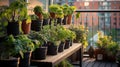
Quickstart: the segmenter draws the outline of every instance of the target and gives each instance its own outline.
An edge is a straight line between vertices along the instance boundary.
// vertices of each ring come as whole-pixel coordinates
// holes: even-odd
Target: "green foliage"
[[[10,4],[10,6],[3,11],[2,16],[4,18],[9,22],[13,22],[22,20],[23,18],[24,17],[25,17],[27,13],[27,8],[26,10],[27,3],[23,0],[16,0]]]
[[[58,9],[60,8],[59,5],[55,4],[51,5],[49,7],[49,12],[53,13],[57,13]]]
[[[14,44],[15,40],[16,39],[12,36],[14,35],[10,35],[6,37],[5,37],[4,41],[1,43],[0,44],[0,59],[7,59],[11,56],[15,56],[14,55],[18,53],[15,51],[16,46],[15,48],[16,45]]]
[[[97,48],[102,49],[103,49],[108,52],[109,55],[115,55],[117,51],[119,48],[119,46],[117,42],[113,41],[111,36],[104,35],[103,37],[101,34],[101,32],[98,33],[99,37],[98,41],[96,43]]]
[[[73,13],[76,9],[76,7],[74,6],[70,6],[67,4],[65,4],[61,7],[63,7],[63,12],[65,16],[72,14],[73,14]]]
[[[42,34],[39,32],[31,31],[31,32],[28,37],[33,40],[35,44],[35,48],[37,48],[43,45],[45,41],[46,42],[47,41],[46,37]]]
[[[80,16],[80,12],[77,12],[76,17],[77,20]]]
[[[72,26],[71,25],[70,30],[75,32],[76,36],[75,40],[73,41],[80,43],[82,43],[84,46],[85,49],[88,45],[87,38],[88,29],[87,31],[87,28],[86,30],[84,26],[80,25],[78,26]]]
[[[33,13],[43,13],[43,8],[40,6],[35,6],[33,11],[35,12]]]
[[[19,35],[15,37],[16,41],[15,42],[16,47],[16,51],[20,53],[18,54],[20,54],[22,58],[24,58],[23,53],[31,51],[35,50],[34,49],[34,45],[32,41],[31,42],[31,38],[30,40],[26,35]]]
[[[50,15],[48,12],[43,12],[43,18],[45,19],[49,19]]]
[[[65,60],[64,60],[57,65],[54,67],[73,67],[72,63],[71,65],[69,61]]]

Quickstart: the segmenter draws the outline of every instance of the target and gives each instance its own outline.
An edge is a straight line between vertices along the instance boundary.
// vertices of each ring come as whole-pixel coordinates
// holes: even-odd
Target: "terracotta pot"
[[[56,18],[56,14],[54,13],[50,13],[51,18]]]
[[[30,23],[26,23],[26,20],[23,20],[22,25],[22,30],[24,34],[29,34],[31,29],[31,21]]]
[[[36,12],[34,13],[38,16],[39,20],[42,20],[43,18],[42,13],[38,13]]]
[[[68,15],[67,24],[71,24],[72,20],[72,15]]]

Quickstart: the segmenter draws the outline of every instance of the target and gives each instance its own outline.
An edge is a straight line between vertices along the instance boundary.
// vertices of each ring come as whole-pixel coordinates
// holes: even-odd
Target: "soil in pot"
[[[48,42],[47,45],[47,55],[57,55],[58,51],[58,46],[54,45],[54,43]]]
[[[61,42],[58,48],[58,52],[63,52],[64,50],[65,42]]]
[[[16,22],[8,22],[7,30],[7,34],[10,35],[11,35],[11,34],[15,36],[19,34],[20,34],[20,23]]]
[[[32,20],[31,26],[31,30],[38,31],[40,31],[42,29],[43,21],[37,20]]]
[[[36,48],[34,52],[34,59],[39,60],[41,60],[46,59],[47,49],[47,47],[39,47],[41,48]]]
[[[10,59],[0,60],[0,67],[19,67],[20,58],[15,58],[13,59],[14,58]]]

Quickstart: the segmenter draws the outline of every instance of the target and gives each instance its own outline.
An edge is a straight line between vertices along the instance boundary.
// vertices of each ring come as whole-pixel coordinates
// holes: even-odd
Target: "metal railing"
[[[80,24],[83,23],[84,23],[85,26],[88,27],[89,31],[88,37],[89,36],[88,38],[89,42],[91,37],[92,39],[92,43],[94,39],[95,38],[93,38],[97,32],[98,31],[104,31],[102,32],[106,35],[109,35],[113,37],[113,38],[116,42],[120,42],[120,31],[119,33],[120,29],[120,10],[118,9],[110,9],[106,10],[106,9],[101,10],[97,9],[80,9],[76,10],[76,12],[80,12],[82,16],[80,16],[80,22],[76,22]],[[92,15],[94,16],[90,15],[89,16],[88,15],[84,16],[86,15],[83,13],[87,13],[90,14],[88,13],[92,14],[90,13],[96,13],[96,16]],[[94,19],[96,19],[96,17],[98,21],[95,22]],[[114,13],[118,13],[115,15],[114,17]],[[97,25],[94,24],[98,23],[97,24]],[[89,17],[90,16],[91,16],[91,18]],[[115,18],[116,16],[116,20]],[[89,21],[90,20],[92,21]]]

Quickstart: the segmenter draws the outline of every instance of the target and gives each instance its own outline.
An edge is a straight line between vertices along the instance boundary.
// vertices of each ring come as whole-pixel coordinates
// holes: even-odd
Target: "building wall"
[[[77,22],[81,22],[82,20],[82,24],[86,24],[85,23],[86,20],[83,19],[88,18],[89,19],[87,19],[89,23],[88,26],[93,26],[91,25],[92,23],[91,24],[92,20],[91,16],[95,17],[92,19],[95,19],[93,23],[95,24],[93,25],[98,25],[98,24],[98,20],[101,26],[102,27],[104,27],[104,21],[105,23],[105,27],[110,29],[110,25],[111,23],[111,28],[120,28],[120,12],[118,13],[103,13],[103,16],[102,13],[97,14],[99,13],[92,13],[86,12],[88,13],[81,13],[81,16],[79,17],[81,17],[79,21]],[[77,8],[78,9],[120,9],[120,1],[118,0],[117,1],[113,0],[114,1],[110,0],[112,1],[107,1],[107,5],[106,3],[103,2],[105,1],[89,1],[89,6],[87,7],[85,7],[85,1],[78,1],[74,2],[74,4]],[[88,16],[86,17],[85,18],[86,14],[88,14]],[[99,20],[98,19],[98,17],[100,17]]]

